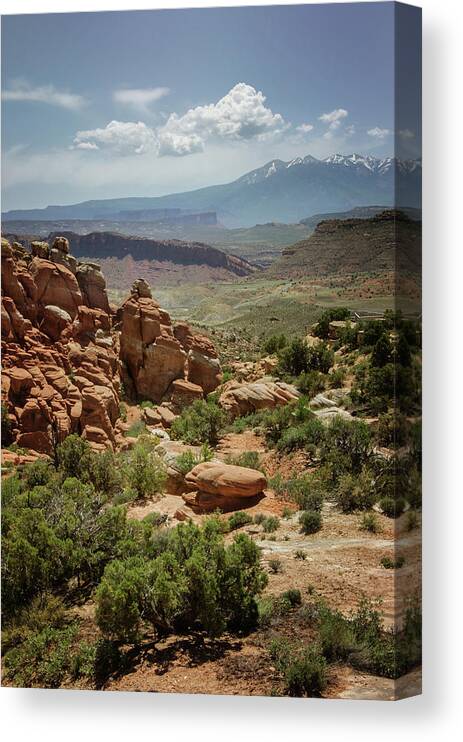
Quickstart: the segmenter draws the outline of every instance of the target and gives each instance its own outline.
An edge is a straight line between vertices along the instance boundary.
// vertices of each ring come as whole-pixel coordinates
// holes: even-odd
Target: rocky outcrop
[[[261,409],[270,409],[285,405],[298,399],[300,395],[297,389],[292,385],[265,379],[255,382],[241,383],[234,381],[227,382],[219,399],[219,403],[233,418],[252,413]]]
[[[184,406],[181,397],[198,398],[214,390],[220,384],[221,376],[220,363],[213,345],[207,337],[200,335],[195,335],[187,324],[183,323],[174,326],[167,312],[163,311],[149,293],[145,284],[138,281],[132,287],[131,296],[124,302],[117,315],[120,325],[120,334],[121,358],[124,364],[124,384],[134,398],[149,400],[159,403],[163,398],[173,396],[176,405]],[[177,380],[190,383],[176,385]]]
[[[118,339],[110,334],[111,317],[102,310],[86,306],[73,270],[78,264],[69,254],[67,241],[56,239],[51,249],[43,242],[32,242],[32,253],[19,252],[2,239],[2,401],[6,409],[9,438],[20,446],[39,453],[52,454],[55,445],[71,433],[81,433],[96,449],[115,445],[114,428],[119,412]]]
[[[91,264],[78,264],[70,253],[67,239],[56,236],[51,247],[46,243],[31,241],[31,253],[18,244],[2,240],[2,352],[3,356],[2,397],[6,409],[8,434],[12,442],[40,453],[51,454],[55,446],[71,433],[79,433],[97,449],[119,446],[120,375],[131,396],[161,403],[156,409],[144,412],[148,424],[163,429],[169,428],[178,413],[187,405],[216,388],[221,379],[220,366],[214,347],[207,337],[194,334],[186,324],[173,325],[169,316],[152,297],[148,284],[142,278],[135,282],[130,296],[117,312],[110,309],[104,278],[98,266]]]
[[[88,263],[77,266],[76,274],[76,278],[83,297],[84,302],[86,306],[101,310],[109,315],[110,310],[106,288],[106,283],[103,275],[101,271],[100,266],[94,263]]]
[[[218,508],[223,511],[233,510],[252,505],[259,501],[264,495],[264,491],[267,485],[266,477],[260,472],[249,468],[231,465],[216,461],[211,461],[198,464],[185,476],[185,483],[189,491],[183,495],[183,499],[193,510],[206,511],[212,511]]]

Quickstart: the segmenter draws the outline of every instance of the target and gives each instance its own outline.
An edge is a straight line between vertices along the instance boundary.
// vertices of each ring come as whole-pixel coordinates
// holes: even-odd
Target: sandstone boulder
[[[43,312],[43,318],[40,327],[41,331],[53,340],[58,340],[64,330],[70,327],[71,323],[71,317],[68,312],[55,305],[45,305]]]
[[[178,379],[173,381],[169,388],[168,393],[174,409],[180,412],[181,410],[190,405],[196,400],[204,398],[204,392],[202,387],[184,379]]]
[[[186,475],[185,479],[188,489],[226,498],[251,498],[263,492],[267,485],[267,481],[265,475],[258,471],[253,469],[211,461],[198,464]]]
[[[30,244],[32,256],[47,260],[49,259],[49,246],[47,242],[41,241],[32,241]]]
[[[99,265],[94,263],[85,263],[79,265],[76,271],[76,277],[85,305],[94,309],[99,309],[109,315],[110,311],[109,302],[106,289],[106,283],[103,274]]]
[[[75,277],[71,271],[63,265],[58,264],[40,258],[34,257],[30,265],[30,273],[37,288],[37,301],[44,307],[48,305],[58,306],[69,314],[73,320],[78,313],[78,308],[83,302],[81,293]]]
[[[147,281],[142,278],[138,278],[133,284],[131,289],[131,293],[136,296],[142,298],[152,298],[152,294],[151,289]]]
[[[260,409],[271,409],[276,407],[285,405],[298,399],[300,395],[298,391],[294,386],[281,382],[277,382],[265,379],[256,382],[244,383],[233,381],[227,383],[219,399],[219,404],[230,413],[232,417],[236,417],[252,413]]]

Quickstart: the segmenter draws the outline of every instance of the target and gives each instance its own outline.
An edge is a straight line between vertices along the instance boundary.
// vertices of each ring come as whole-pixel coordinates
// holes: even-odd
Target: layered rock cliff
[[[63,232],[64,236],[68,239],[73,254],[77,257],[95,258],[102,259],[113,257],[122,259],[130,255],[135,260],[167,261],[183,265],[203,265],[215,268],[222,268],[238,276],[245,276],[255,272],[256,268],[245,260],[233,255],[229,255],[219,249],[203,243],[178,240],[159,240],[122,235],[111,232],[93,232],[89,234],[82,235],[71,232]],[[57,237],[57,233],[51,233],[48,241],[52,241]]]

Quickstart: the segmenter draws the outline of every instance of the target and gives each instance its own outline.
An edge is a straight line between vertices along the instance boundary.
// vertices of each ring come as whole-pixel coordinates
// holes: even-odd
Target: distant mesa
[[[131,237],[112,232],[93,232],[84,235],[73,232],[61,231],[48,234],[48,242],[53,243],[58,236],[66,237],[72,253],[76,258],[97,261],[104,270],[108,279],[108,285],[114,288],[127,289],[129,285],[138,275],[142,275],[152,283],[155,278],[164,276],[167,280],[172,273],[179,280],[221,280],[247,276],[259,270],[246,260],[200,242],[190,242],[182,240],[158,240],[141,237]],[[19,241],[28,248],[35,241],[30,237],[6,233],[7,239]]]
[[[300,224],[308,227],[314,230],[321,221],[334,219],[339,220],[344,220],[356,218],[366,219],[371,218],[387,210],[386,205],[373,205],[369,206],[358,206],[346,211],[314,214],[305,218],[300,220]],[[404,213],[411,219],[417,221],[421,221],[421,209],[417,208],[400,206],[400,211]]]
[[[299,278],[303,276],[319,277],[340,275],[345,276],[357,273],[389,273],[412,274],[419,277],[421,270],[421,222],[412,220],[403,212],[395,210],[386,210],[368,219],[331,219],[320,222],[311,236],[283,250],[281,256],[271,265],[265,274],[281,278]]]

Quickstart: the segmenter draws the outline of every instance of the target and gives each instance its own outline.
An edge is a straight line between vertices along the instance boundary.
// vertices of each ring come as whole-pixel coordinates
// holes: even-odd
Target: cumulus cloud
[[[88,103],[84,96],[73,93],[58,90],[52,85],[38,86],[34,87],[23,81],[18,81],[9,88],[2,92],[2,99],[6,101],[35,102],[43,103],[60,107],[70,110],[79,110]]]
[[[415,133],[409,129],[405,129],[403,130],[399,130],[399,136],[404,140],[410,140],[415,138]]]
[[[382,140],[386,138],[391,132],[390,130],[386,128],[375,127],[368,130],[367,134],[371,137]]]
[[[308,123],[304,123],[296,127],[296,131],[302,134],[306,134],[310,132],[314,129],[314,126]]]
[[[111,121],[106,127],[77,132],[72,147],[76,149],[110,149],[121,154],[143,154],[154,151],[158,156],[176,156],[180,157],[203,151],[207,142],[218,144],[224,140],[242,142],[253,140],[263,141],[285,130],[288,126],[281,115],[273,112],[265,103],[266,99],[263,93],[244,83],[238,83],[218,102],[192,108],[182,115],[172,112],[163,126],[151,127],[142,121],[134,122]],[[158,92],[165,89],[151,89],[149,96],[146,90],[123,90],[116,91],[119,101],[141,106],[164,95]],[[304,131],[308,132],[312,127],[306,123]]]
[[[114,120],[108,123],[106,127],[80,131],[76,133],[72,147],[74,149],[94,150],[108,148],[119,154],[144,154],[158,150],[158,141],[155,131],[143,122],[122,122]]]
[[[153,87],[155,88],[133,89],[118,89],[113,92],[113,98],[116,102],[133,107],[133,108],[144,111],[148,110],[149,105],[159,100],[169,94],[170,90],[166,87]]]
[[[180,157],[199,152],[204,151],[204,141],[199,135],[192,133],[185,133],[167,130],[159,131],[159,147],[158,152],[159,156],[175,156]]]
[[[160,142],[160,155],[169,154],[186,154],[202,149],[207,140],[230,140],[239,141],[254,139],[262,139],[283,131],[287,126],[282,116],[274,112],[265,105],[266,98],[262,92],[245,83],[238,83],[222,98],[217,102],[189,109],[186,113],[180,116],[175,113],[170,115],[165,125],[158,130]]]
[[[319,118],[319,120],[328,125],[328,129],[331,131],[334,131],[340,127],[342,120],[348,116],[348,111],[342,108],[339,108],[327,113],[322,114]]]

